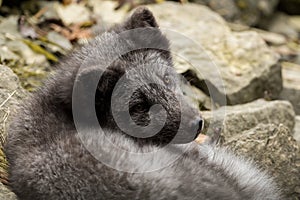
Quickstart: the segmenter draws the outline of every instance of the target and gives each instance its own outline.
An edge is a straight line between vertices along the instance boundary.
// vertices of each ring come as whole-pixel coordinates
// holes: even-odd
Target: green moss
[[[49,70],[45,67],[39,66],[41,67],[27,66],[13,65],[15,66],[10,66],[15,73],[19,76],[21,84],[25,89],[29,91],[33,91],[42,84],[42,80],[44,80],[49,72]]]
[[[53,54],[49,52],[37,44],[36,44],[33,42],[29,40],[25,39],[21,40],[30,47],[34,52],[39,53],[45,55],[47,59],[52,61],[57,62],[58,60],[58,58]]]

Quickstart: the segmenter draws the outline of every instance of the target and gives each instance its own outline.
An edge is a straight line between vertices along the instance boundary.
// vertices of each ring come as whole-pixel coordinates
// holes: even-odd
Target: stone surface
[[[297,116],[295,125],[295,114],[291,103],[287,101],[267,101],[263,99],[259,99],[250,103],[239,105],[222,107],[213,111],[202,112],[205,122],[205,128],[204,133],[211,136],[217,133],[221,133],[220,142],[221,144],[229,147],[239,154],[254,160],[259,166],[265,169],[274,177],[279,186],[288,199],[294,199],[300,195],[300,156],[299,145],[295,139],[299,133],[299,125],[300,120]],[[294,138],[292,133],[295,129]]]
[[[218,13],[226,19],[230,21],[241,23],[249,25],[254,25],[258,23],[260,19],[266,16],[270,16],[273,12],[275,10],[277,3],[278,5],[279,0],[241,0],[237,1],[233,0],[194,0],[191,2],[194,2],[206,5],[210,7],[210,8]]]
[[[271,32],[278,33],[284,35],[288,37],[296,40],[298,38],[298,34],[297,30],[293,25],[293,21],[291,24],[290,18],[289,16],[283,13],[278,12],[278,13],[275,14],[270,18],[262,21],[260,25],[261,27],[270,31]]]
[[[173,53],[189,62],[177,62],[176,66],[180,67],[178,71],[183,73],[189,78],[193,79],[192,83],[214,98],[212,98],[220,104],[225,104],[224,99],[231,105],[248,102],[264,96],[266,92],[271,95],[271,98],[277,98],[282,88],[280,66],[278,63],[278,55],[268,48],[263,39],[257,33],[252,31],[232,32],[224,20],[218,15],[203,6],[190,4],[186,4],[182,5],[170,2],[167,2],[162,4],[149,6],[157,18],[160,25],[163,28],[177,32],[165,31],[171,41]]]
[[[273,99],[277,98],[282,89],[281,68],[278,62],[279,56],[267,46],[264,40],[254,31],[249,31],[235,32],[231,30],[223,18],[206,7],[198,4],[187,3],[182,5],[174,2],[165,2],[160,4],[148,5],[149,9],[153,12],[163,32],[165,32],[171,42],[173,52],[177,71],[184,74],[186,77],[195,80],[192,83],[202,90],[216,102],[221,105],[231,104],[232,105],[249,102],[256,99],[264,97],[266,93]],[[118,3],[107,1],[102,2],[91,0],[96,15],[101,15],[102,23],[104,27],[123,20],[126,15],[123,11],[113,11]],[[102,13],[109,13],[109,16]]]
[[[266,31],[259,29],[253,28],[250,30],[256,31],[268,44],[277,46],[286,44],[287,43],[287,39],[283,35],[276,33]]]
[[[300,65],[284,62],[283,64],[282,62],[282,67],[283,85],[284,87],[281,93],[280,98],[281,99],[290,101],[293,105],[296,114],[300,115]]]
[[[17,198],[15,194],[13,193],[0,182],[0,199],[3,200],[17,200]]]
[[[197,88],[189,84],[183,84],[181,87],[184,95],[188,97],[193,106],[199,109],[200,110],[211,110],[216,106],[214,106],[212,101],[207,95]]]
[[[300,16],[299,15],[297,16],[290,16],[289,23],[293,28],[299,32],[300,32]]]
[[[15,107],[18,103],[18,101],[26,96],[26,92],[24,90],[20,85],[19,78],[13,73],[11,69],[5,66],[1,65],[0,66],[0,118],[0,136],[1,140],[0,147],[4,140],[5,131],[6,127],[6,123],[9,115],[14,112],[15,108]]]
[[[241,134],[231,138],[226,141],[225,145],[229,147],[239,154],[252,159],[261,167],[267,170],[276,181],[279,186],[288,199],[294,199],[300,196],[300,155],[299,146],[293,138],[288,128],[283,125],[265,124],[267,125],[261,124],[250,130],[242,132]]]
[[[7,126],[11,115],[15,112],[17,104],[18,104],[19,100],[24,98],[26,96],[26,92],[24,90],[20,85],[20,83],[18,77],[13,73],[11,69],[5,66],[1,65],[0,66],[0,182],[6,182],[7,180],[7,163],[4,154],[2,150],[2,146],[5,141]],[[1,188],[0,190],[0,196],[1,194]]]
[[[114,1],[103,1],[95,0],[91,0],[87,3],[93,8],[93,13],[95,14],[97,19],[101,21],[103,23],[99,23],[100,25],[105,27],[106,28],[107,28],[112,24],[120,22],[124,19],[127,14],[125,10],[121,9],[117,10],[115,10],[116,6],[117,8],[118,2]]]
[[[86,22],[90,20],[90,13],[87,7],[86,8],[84,4],[70,4],[68,5],[56,4],[55,8],[58,15],[65,25],[75,24],[82,23]]]
[[[300,116],[296,116],[295,121],[294,137],[294,138],[300,145]]]
[[[235,136],[240,135],[244,131],[249,130],[255,127],[260,124],[274,124],[278,126],[282,124],[289,128],[290,132],[292,132],[295,124],[295,114],[292,105],[287,101],[268,101],[260,99],[253,102],[241,105],[231,106],[225,106],[211,112],[210,111],[202,112],[202,116],[204,117],[205,121],[205,126],[206,130],[203,132],[207,132],[208,135],[212,135],[216,129],[221,130],[221,134],[225,139]]]

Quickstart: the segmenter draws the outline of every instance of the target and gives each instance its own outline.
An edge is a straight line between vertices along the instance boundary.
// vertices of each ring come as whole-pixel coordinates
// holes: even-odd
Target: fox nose
[[[184,124],[187,126],[182,126],[183,130],[180,131],[178,135],[177,133],[174,139],[173,139],[172,143],[177,144],[185,144],[193,141],[198,137],[204,126],[204,122],[202,118],[201,117],[197,117],[197,118],[192,119],[194,120],[189,119],[189,123]]]
[[[191,122],[191,128],[196,131],[197,129],[197,137],[203,129],[204,127],[204,121],[203,119],[199,117],[200,118],[197,118]]]

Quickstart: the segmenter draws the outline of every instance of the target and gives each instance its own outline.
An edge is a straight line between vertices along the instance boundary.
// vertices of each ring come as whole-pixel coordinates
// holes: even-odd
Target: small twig
[[[40,9],[33,17],[36,19],[38,19],[48,11],[48,7],[43,7],[45,8]]]
[[[16,90],[12,92],[8,97],[8,98],[1,103],[0,108],[4,106],[12,97],[16,92]]]

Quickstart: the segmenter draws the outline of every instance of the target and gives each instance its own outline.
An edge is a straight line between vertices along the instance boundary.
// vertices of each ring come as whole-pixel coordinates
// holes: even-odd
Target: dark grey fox
[[[197,110],[188,105],[179,88],[179,79],[174,71],[167,38],[161,33],[151,12],[145,8],[139,8],[123,23],[115,26],[83,48],[62,61],[55,73],[21,107],[10,126],[5,150],[9,164],[9,180],[11,188],[21,200],[36,199],[40,200],[119,199],[204,199],[254,199],[280,199],[279,191],[269,176],[256,168],[254,164],[232,154],[225,149],[208,142],[198,145],[193,141],[201,130],[203,125],[202,120]],[[151,130],[156,129],[155,123],[160,124],[164,122],[160,130],[152,134]],[[150,125],[154,129],[147,129]]]

